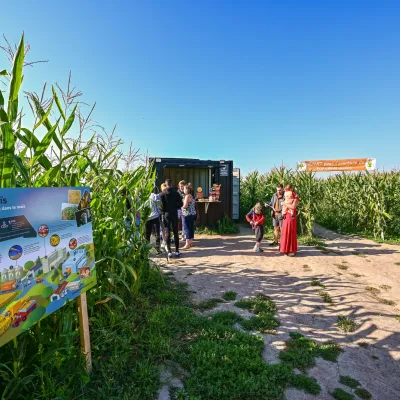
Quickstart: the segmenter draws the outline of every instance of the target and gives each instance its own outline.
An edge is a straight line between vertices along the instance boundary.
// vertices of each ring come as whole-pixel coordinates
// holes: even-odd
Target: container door
[[[240,169],[234,167],[233,172],[233,194],[232,192],[233,200],[233,206],[232,219],[237,220],[241,217],[239,217],[239,212],[240,206],[239,208],[240,200]]]

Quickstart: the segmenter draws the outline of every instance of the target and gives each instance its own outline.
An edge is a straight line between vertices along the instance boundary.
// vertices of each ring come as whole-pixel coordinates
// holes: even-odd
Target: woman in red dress
[[[294,193],[291,185],[287,185],[285,188],[285,191],[293,192],[293,196],[294,200],[291,204],[286,204],[287,208],[293,212],[289,212],[285,214],[283,221],[280,244],[280,253],[285,254],[289,256],[295,256],[298,249],[297,242],[297,214],[296,209],[298,205],[299,201],[298,196]]]

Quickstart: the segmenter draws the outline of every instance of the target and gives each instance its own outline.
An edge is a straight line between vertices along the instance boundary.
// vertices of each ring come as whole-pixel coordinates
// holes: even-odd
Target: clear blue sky
[[[117,122],[119,137],[151,155],[213,159],[230,159],[245,172],[254,169],[264,171],[283,162],[294,167],[297,160],[360,157],[377,157],[378,167],[387,169],[400,166],[400,2],[380,0],[326,1],[315,0],[271,1],[178,0],[104,1],[19,0],[2,3],[0,31],[15,43],[23,30],[32,48],[30,59],[49,59],[50,63],[39,65],[25,72],[24,90],[37,90],[43,82],[66,82],[68,71],[72,70],[75,83],[83,91],[87,102],[97,101],[95,120],[110,129]],[[0,58],[0,70],[5,64],[5,58]]]

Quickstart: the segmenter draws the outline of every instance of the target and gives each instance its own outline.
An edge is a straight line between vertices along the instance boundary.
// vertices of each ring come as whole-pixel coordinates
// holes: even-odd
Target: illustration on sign
[[[228,166],[229,165],[225,164],[221,167],[220,168],[220,176],[223,177],[228,177],[229,175],[229,171]]]
[[[0,196],[3,200],[0,206],[0,347],[19,334],[29,329],[40,320],[62,307],[67,301],[71,301],[96,284],[96,276],[90,204],[91,200],[90,187],[75,188],[34,188],[0,189]]]
[[[302,161],[297,163],[297,169],[302,172],[306,171],[317,172],[344,171],[376,171],[376,159],[366,158],[362,158],[360,159],[354,159],[332,160],[324,160]]]

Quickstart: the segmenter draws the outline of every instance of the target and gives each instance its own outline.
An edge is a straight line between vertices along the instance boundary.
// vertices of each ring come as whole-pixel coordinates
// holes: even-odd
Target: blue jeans
[[[186,238],[187,240],[191,240],[194,239],[194,227],[195,215],[190,215],[188,216],[182,216],[182,220],[185,234],[186,234]]]

